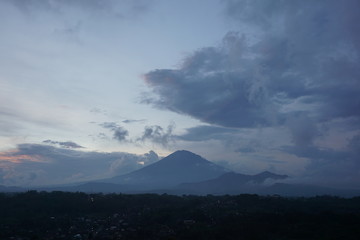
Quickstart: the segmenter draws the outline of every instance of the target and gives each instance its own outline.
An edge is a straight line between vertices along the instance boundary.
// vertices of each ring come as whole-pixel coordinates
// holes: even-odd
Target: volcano
[[[113,183],[150,189],[153,188],[166,188],[175,186],[183,183],[204,181],[218,177],[229,171],[225,168],[215,164],[205,159],[198,155],[188,151],[182,150],[173,153],[162,159],[157,162],[143,168],[127,174],[118,176],[108,179],[102,182]]]

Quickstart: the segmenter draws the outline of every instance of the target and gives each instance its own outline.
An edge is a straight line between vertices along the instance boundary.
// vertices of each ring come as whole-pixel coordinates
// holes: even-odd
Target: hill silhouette
[[[288,178],[288,176],[276,174],[267,171],[254,175],[249,175],[232,172],[225,168],[209,161],[196,154],[185,150],[181,150],[173,153],[157,162],[127,174],[91,182],[86,182],[64,186],[52,187],[32,188],[43,191],[55,191],[116,193],[164,193],[180,195],[185,194],[205,195],[210,194],[218,195],[227,194],[240,194],[245,193],[265,195],[301,196],[329,195],[351,197],[360,195],[360,189],[336,189],[313,185],[293,184],[288,184],[280,181]],[[0,192],[20,192],[30,190],[23,188],[13,188],[0,186]]]
[[[110,178],[112,179],[102,180],[105,182],[128,185],[145,188],[163,188],[172,187],[185,182],[195,182],[207,180],[218,177],[227,172],[230,171],[225,168],[215,164],[205,159],[198,155],[188,151],[182,150],[173,153],[162,159],[157,162],[143,168],[127,174]]]
[[[249,193],[258,192],[264,187],[263,183],[268,179],[275,180],[285,179],[289,177],[286,175],[281,175],[275,174],[267,171],[256,175],[248,175],[237,173],[232,172],[226,173],[214,179],[193,183],[188,183],[180,184],[177,188],[186,192],[192,193],[213,194],[243,193]]]

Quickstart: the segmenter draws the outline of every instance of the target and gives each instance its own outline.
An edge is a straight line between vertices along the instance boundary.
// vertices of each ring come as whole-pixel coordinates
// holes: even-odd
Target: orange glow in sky
[[[17,150],[10,150],[12,151],[8,151],[0,153],[0,161],[5,161],[18,164],[28,161],[35,162],[45,162],[45,158],[39,155],[27,155],[23,154],[17,155],[16,156]]]

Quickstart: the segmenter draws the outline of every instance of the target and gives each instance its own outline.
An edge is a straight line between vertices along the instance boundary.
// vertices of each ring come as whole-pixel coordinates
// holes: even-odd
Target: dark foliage
[[[25,193],[13,194],[0,194],[0,239],[20,239],[24,240],[47,239],[360,239],[360,197],[348,199],[326,196],[322,196],[310,198],[284,198],[276,196],[241,195],[235,196],[192,196],[186,195],[182,196],[147,194],[132,195],[118,194],[93,194],[58,192],[47,193],[43,192],[30,191]]]

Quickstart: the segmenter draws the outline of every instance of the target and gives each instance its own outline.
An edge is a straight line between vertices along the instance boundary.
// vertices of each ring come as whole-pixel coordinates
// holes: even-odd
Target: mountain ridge
[[[255,175],[248,175],[239,173],[231,172],[226,173],[216,178],[204,181],[189,183],[184,183],[177,186],[177,189],[184,191],[204,193],[218,194],[221,193],[239,193],[252,192],[255,190],[257,191],[265,186],[261,185],[268,179],[275,180],[281,180],[289,177],[286,175],[279,175],[266,171]]]
[[[215,164],[205,159],[198,155],[186,150],[179,150],[156,162],[140,169],[127,174],[113,177],[113,178],[102,180],[104,182],[137,186],[141,185],[147,188],[154,188],[175,186],[184,182],[193,182],[211,179],[230,171],[225,168]]]
[[[286,175],[280,175],[266,171],[253,175],[242,174],[230,171],[209,161],[194,153],[185,150],[181,150],[173,153],[157,162],[130,173],[111,178],[88,182],[84,182],[67,186],[22,188],[18,187],[0,186],[0,192],[21,192],[30,190],[47,191],[56,191],[85,192],[92,193],[96,192],[109,193],[125,193],[132,194],[143,193],[172,194],[179,195],[188,194],[203,195],[212,194],[216,195],[231,194],[243,194],[276,195],[297,197],[296,196],[307,197],[321,195],[328,195],[348,197],[360,196],[360,189],[340,189],[330,188],[313,185],[293,184],[289,184],[279,181],[289,177]],[[270,178],[271,182],[267,182]]]

